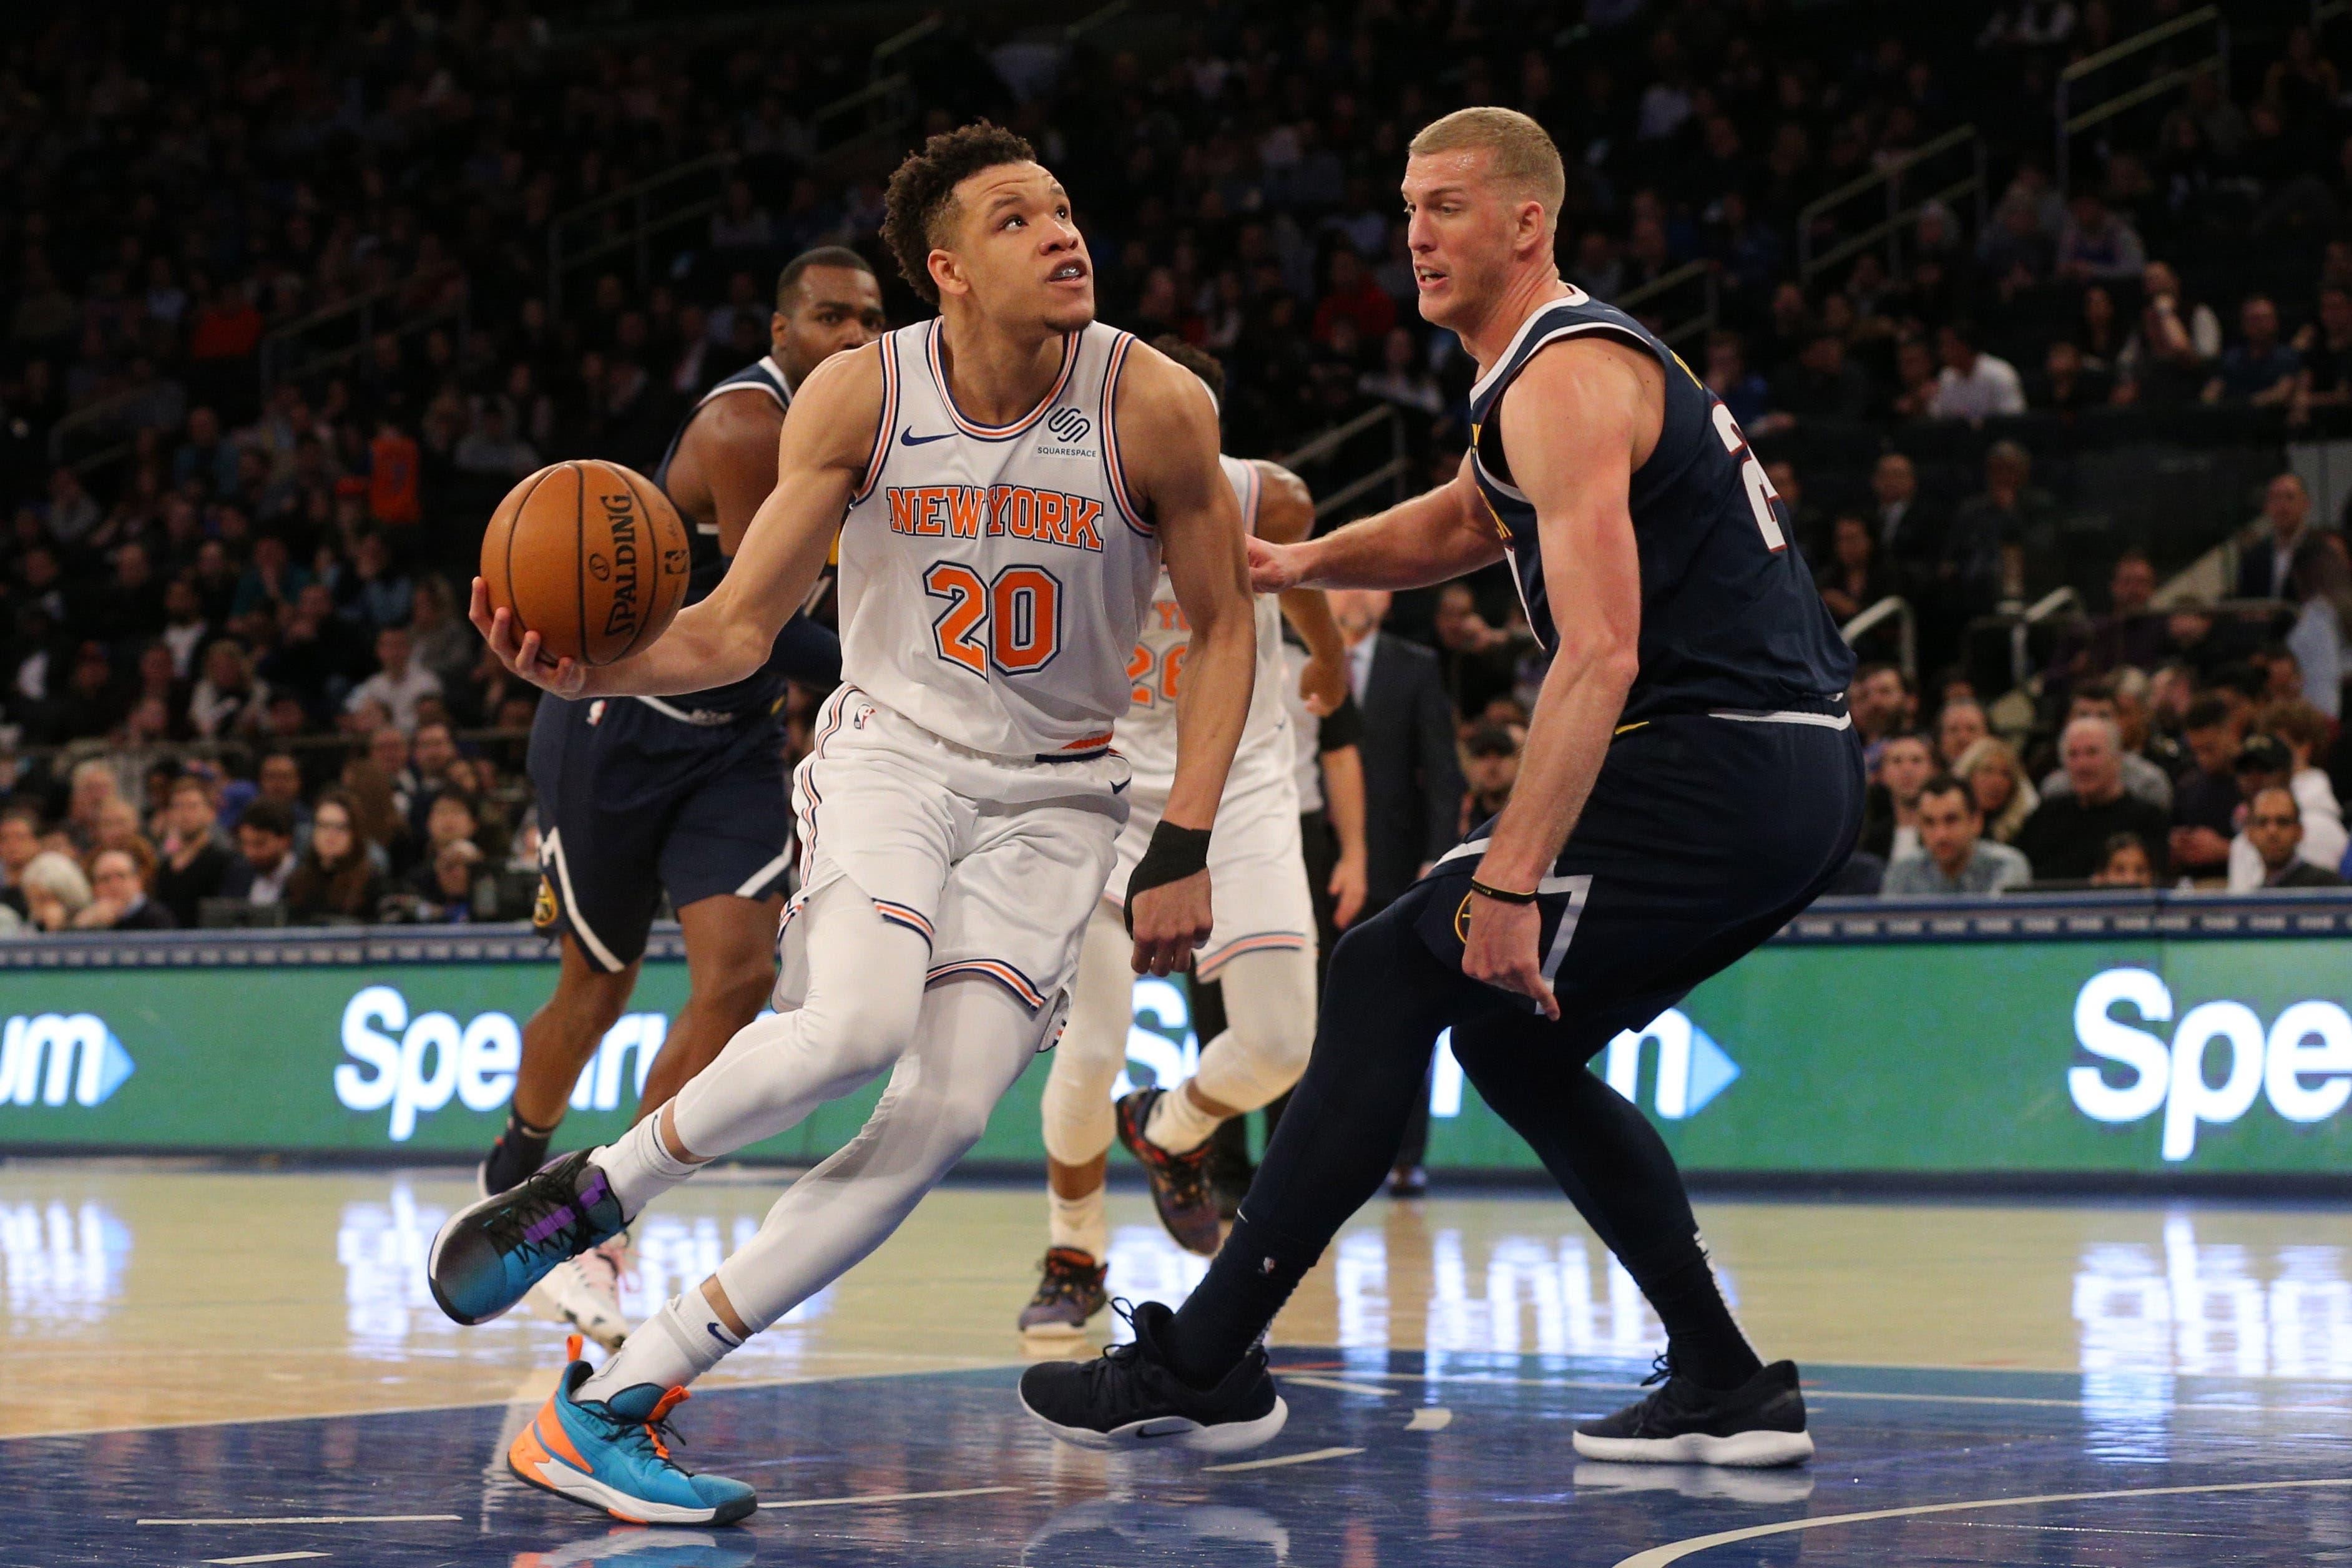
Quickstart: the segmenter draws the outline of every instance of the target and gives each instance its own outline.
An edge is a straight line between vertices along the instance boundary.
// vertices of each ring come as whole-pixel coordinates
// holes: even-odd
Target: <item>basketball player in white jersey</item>
[[[751,679],[677,700],[541,703],[528,755],[541,835],[542,880],[533,926],[560,940],[561,967],[553,994],[527,1024],[507,1123],[478,1171],[483,1194],[507,1191],[541,1167],[581,1074],[630,1000],[661,891],[677,909],[686,951],[690,993],[643,1080],[636,1117],[655,1112],[768,1003],[792,824],[777,770],[787,679],[828,689],[838,682],[840,652],[834,632],[803,615],[789,622],[765,664]],[[779,273],[768,354],[716,383],[687,415],[653,478],[693,531],[690,600],[706,596],[726,573],[755,510],[775,487],[779,435],[793,392],[827,357],[871,343],[885,328],[879,281],[857,253],[835,246],[803,253]],[[611,1350],[626,1336],[616,1285],[629,1262],[623,1236],[557,1266],[536,1289],[546,1308]]]
[[[1108,1233],[1103,1197],[1107,1153],[1115,1134],[1147,1170],[1161,1222],[1187,1250],[1213,1256],[1219,1241],[1219,1213],[1208,1182],[1209,1139],[1223,1120],[1265,1106],[1297,1081],[1313,1044],[1317,928],[1302,847],[1279,621],[1286,615],[1311,649],[1305,684],[1318,709],[1330,710],[1347,694],[1343,641],[1321,594],[1309,590],[1256,601],[1256,679],[1247,723],[1221,803],[1210,861],[1214,891],[1213,932],[1192,965],[1194,980],[1222,982],[1229,1027],[1202,1047],[1195,1074],[1179,1084],[1142,1089],[1111,1103],[1132,1023],[1132,984],[1119,909],[1127,879],[1115,871],[1087,927],[1067,1028],[1054,1058],[1041,1108],[1049,1189],[1049,1243],[1037,1291],[1017,1321],[1027,1334],[1073,1334],[1105,1306]],[[1134,770],[1130,816],[1118,844],[1122,872],[1145,854],[1172,779],[1177,742],[1173,702],[1188,676],[1185,619],[1163,575],[1129,668],[1133,704],[1118,724],[1115,743]],[[1314,502],[1298,477],[1276,463],[1222,458],[1249,532],[1279,543],[1298,542],[1313,531]],[[1174,337],[1154,343],[1221,395],[1224,373],[1216,359]]]
[[[887,1074],[888,1087],[859,1135],[783,1194],[754,1238],[637,1329],[601,1372],[575,1360],[509,1458],[522,1479],[635,1521],[726,1523],[755,1506],[748,1485],[683,1470],[662,1440],[664,1417],[698,1375],[872,1251],[978,1137],[995,1101],[1058,1032],[1085,924],[1113,867],[1129,772],[1108,742],[1130,699],[1126,668],[1163,561],[1192,636],[1179,710],[1180,752],[1160,828],[1127,887],[1135,969],[1165,975],[1207,939],[1213,924],[1206,842],[1252,697],[1255,638],[1238,508],[1217,462],[1216,413],[1196,378],[1128,335],[1095,322],[1091,265],[1062,189],[1019,136],[984,123],[933,137],[892,176],[885,232],[908,280],[942,315],[826,363],[800,389],[782,430],[778,479],[724,580],[639,657],[595,670],[543,659],[538,641],[476,589],[473,616],[507,665],[563,696],[691,691],[753,670],[839,541],[845,685],[825,703],[794,785],[803,848],[803,886],[786,917],[779,1014],[750,1025],[666,1107],[612,1145],[557,1161],[509,1193],[461,1211],[436,1237],[427,1272],[437,1302],[461,1323],[497,1317],[558,1261],[608,1238],[647,1202],[709,1161],[793,1127],[816,1106]]]

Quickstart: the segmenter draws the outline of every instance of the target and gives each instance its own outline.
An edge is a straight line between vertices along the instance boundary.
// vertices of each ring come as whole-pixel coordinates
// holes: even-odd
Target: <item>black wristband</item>
[[[1505,904],[1524,905],[1534,903],[1538,896],[1537,890],[1515,891],[1496,888],[1484,883],[1474,877],[1470,879],[1469,886],[1473,893]]]
[[[1163,821],[1156,826],[1149,845],[1131,875],[1126,894],[1125,911],[1127,929],[1131,936],[1134,900],[1143,892],[1205,870],[1211,830],[1182,828]]]

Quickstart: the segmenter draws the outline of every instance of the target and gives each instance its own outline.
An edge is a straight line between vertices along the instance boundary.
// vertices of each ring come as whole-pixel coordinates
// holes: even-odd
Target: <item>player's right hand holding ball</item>
[[[575,699],[583,693],[588,675],[585,668],[571,658],[551,658],[544,653],[539,633],[520,630],[510,611],[502,607],[492,612],[484,578],[473,578],[469,616],[495,656],[509,671],[560,698]]]

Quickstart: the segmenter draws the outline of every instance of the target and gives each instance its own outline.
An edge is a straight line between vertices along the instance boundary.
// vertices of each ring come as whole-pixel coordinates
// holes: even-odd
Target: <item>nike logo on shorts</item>
[[[901,444],[908,447],[915,447],[949,438],[952,436],[953,432],[920,437],[915,436],[910,426],[902,430]]]

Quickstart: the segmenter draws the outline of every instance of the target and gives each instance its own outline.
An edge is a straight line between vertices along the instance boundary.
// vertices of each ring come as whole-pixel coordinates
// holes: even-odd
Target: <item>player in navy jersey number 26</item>
[[[1271,1437],[1283,1410],[1259,1342],[1297,1284],[1387,1173],[1441,1029],[1484,1100],[1519,1132],[1643,1290],[1668,1333],[1653,1394],[1574,1434],[1587,1459],[1760,1466],[1799,1463],[1812,1452],[1793,1364],[1762,1365],[1723,1302],[1673,1159],[1643,1114],[1585,1066],[1619,1031],[1645,1024],[1773,933],[1818,893],[1848,856],[1861,823],[1864,768],[1843,700],[1852,659],[1790,541],[1786,511],[1728,411],[1634,319],[1561,281],[1553,257],[1563,167],[1541,127],[1515,111],[1480,107],[1445,116],[1414,138],[1402,187],[1422,314],[1459,335],[1483,372],[1472,392],[1473,449],[1453,483],[1302,545],[1250,544],[1255,587],[1413,588],[1508,559],[1533,628],[1551,654],[1513,798],[1401,899],[1341,939],[1329,968],[1313,1053],[1224,1247],[1181,1310],[1148,1301],[1134,1310],[1135,1341],[1092,1363],[1033,1366],[1020,1384],[1024,1405],[1060,1436],[1092,1447],[1153,1441],[1229,1449],[1237,1432]]]

